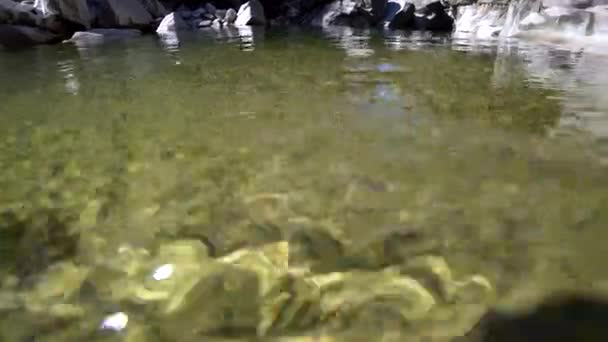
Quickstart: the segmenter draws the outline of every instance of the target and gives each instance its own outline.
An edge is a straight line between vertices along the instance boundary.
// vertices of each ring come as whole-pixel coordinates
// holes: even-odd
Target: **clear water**
[[[561,289],[608,292],[608,270],[605,266],[608,213],[608,186],[606,168],[608,128],[608,60],[602,54],[522,42],[474,43],[418,34],[362,32],[344,28],[322,32],[286,31],[227,32],[186,37],[179,46],[164,44],[151,37],[79,48],[69,45],[43,46],[23,51],[0,51],[0,226],[1,242],[0,341],[205,341],[212,340],[347,341],[447,339],[475,322],[464,306],[450,306],[451,318],[441,319],[441,304],[431,318],[403,325],[382,309],[370,318],[363,314],[349,324],[323,320],[303,326],[292,325],[261,337],[246,329],[201,331],[196,309],[177,319],[164,317],[156,306],[103,295],[102,287],[116,285],[131,274],[109,276],[99,269],[129,267],[119,252],[139,248],[157,256],[158,246],[182,239],[205,241],[215,259],[242,248],[287,239],[294,221],[331,228],[351,259],[342,261],[321,238],[312,272],[316,274],[362,270],[375,274],[421,255],[444,258],[456,278],[478,273],[487,279],[497,294],[493,300],[474,302],[478,306],[524,303]],[[131,318],[120,332],[108,331],[108,319],[119,311]],[[201,310],[212,300],[204,297],[192,306]],[[245,292],[239,301],[250,300]]]

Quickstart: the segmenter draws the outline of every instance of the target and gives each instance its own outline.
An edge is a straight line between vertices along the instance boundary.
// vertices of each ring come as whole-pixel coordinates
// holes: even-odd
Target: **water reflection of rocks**
[[[589,131],[600,138],[608,137],[608,102],[603,94],[608,86],[608,65],[604,53],[598,53],[598,45],[572,45],[548,46],[522,40],[507,39],[499,41],[479,41],[454,38],[429,32],[385,31],[382,35],[387,48],[398,51],[405,51],[438,48],[448,45],[453,49],[469,53],[493,55],[496,61],[492,79],[495,86],[512,83],[516,64],[524,65],[527,75],[525,76],[531,84],[536,84],[540,87],[560,90],[559,99],[564,106],[561,126],[565,127],[574,125]],[[325,34],[332,39],[337,46],[345,50],[349,56],[367,57],[373,55],[376,47],[369,44],[371,33],[367,30],[358,30],[347,27],[346,28],[324,29]],[[572,114],[576,114],[576,119],[572,120]]]

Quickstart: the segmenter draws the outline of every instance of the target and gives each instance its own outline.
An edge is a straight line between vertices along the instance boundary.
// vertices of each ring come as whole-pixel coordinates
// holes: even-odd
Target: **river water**
[[[582,46],[546,45],[526,41],[474,42],[418,33],[384,33],[338,28],[322,31],[229,31],[184,37],[180,44],[164,43],[151,36],[99,46],[43,46],[21,51],[0,51],[0,278],[0,341],[267,341],[443,341],[468,329],[485,306],[519,305],[563,289],[608,292],[608,270],[605,266],[608,216],[608,96],[608,60],[603,52]],[[341,286],[354,292],[321,292],[319,313],[312,320],[296,317],[282,326],[273,321],[269,334],[243,312],[256,295],[246,291],[231,292],[234,302],[217,300],[229,291],[211,292],[200,284],[182,291],[179,284],[148,286],[149,296],[127,290],[151,279],[164,270],[183,267],[180,283],[207,269],[201,258],[219,259],[235,251],[288,240],[289,262],[313,276],[349,274]],[[493,296],[476,296],[464,304],[440,299],[426,317],[396,316],[390,305],[377,298],[353,304],[348,299],[381,288],[388,269],[407,277],[411,259],[446,266],[455,279],[478,275]],[[341,298],[363,315],[332,307],[325,298]],[[194,258],[192,250],[204,245],[210,256]],[[426,277],[448,282],[433,268]],[[291,302],[298,303],[299,290],[290,290]],[[327,311],[344,313],[345,318],[329,318]],[[359,280],[359,271],[373,277]]]

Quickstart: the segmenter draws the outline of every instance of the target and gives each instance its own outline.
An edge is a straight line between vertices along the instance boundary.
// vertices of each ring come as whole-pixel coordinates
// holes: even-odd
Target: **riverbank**
[[[451,32],[458,38],[491,39],[514,37],[518,36],[539,38],[549,41],[585,38],[590,42],[599,41],[608,33],[608,2],[604,0],[356,0],[336,0],[332,1],[308,0],[274,1],[252,0],[247,2],[238,0],[196,1],[126,0],[41,0],[31,1],[0,0],[0,46],[14,48],[39,44],[70,42],[85,44],[128,38],[144,34],[156,34],[161,39],[176,43],[182,33],[203,30],[219,31],[251,26],[277,26],[294,25],[314,27],[347,26],[358,28],[378,28],[384,30],[411,30]]]

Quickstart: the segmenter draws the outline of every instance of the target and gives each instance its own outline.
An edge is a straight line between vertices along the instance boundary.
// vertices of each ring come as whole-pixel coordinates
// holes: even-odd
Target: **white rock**
[[[265,25],[266,21],[264,9],[261,3],[257,0],[251,0],[241,6],[238,12],[237,17],[235,24],[236,26],[253,25]]]
[[[157,28],[156,33],[161,36],[166,35],[175,35],[178,31],[187,30],[188,26],[186,22],[178,15],[174,11],[165,16]]]
[[[128,315],[122,312],[118,312],[113,314],[109,315],[105,318],[100,326],[101,329],[106,330],[120,331],[126,328],[129,320]]]
[[[454,36],[458,38],[463,38],[467,37],[472,38],[488,39],[495,38],[502,32],[505,21],[506,10],[500,7],[496,7],[489,5],[466,5],[458,8],[458,16],[455,22],[455,29]]]
[[[103,43],[112,40],[126,39],[140,36],[142,34],[141,31],[133,29],[92,29],[87,31],[81,31],[74,33],[70,39],[66,41],[80,46],[89,45],[94,45]]]

